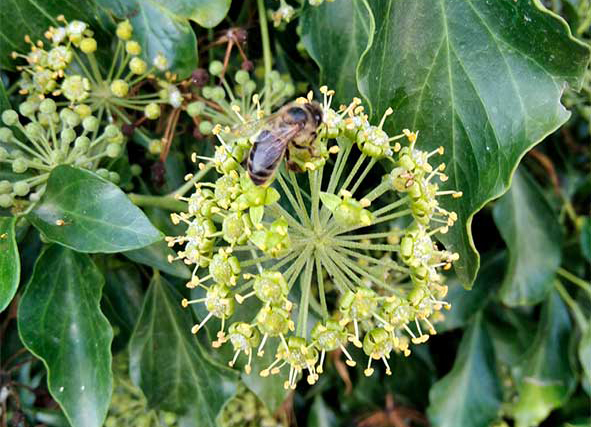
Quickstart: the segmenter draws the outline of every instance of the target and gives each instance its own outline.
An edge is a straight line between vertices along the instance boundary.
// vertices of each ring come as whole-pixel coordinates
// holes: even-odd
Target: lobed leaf
[[[4,311],[12,300],[17,290],[20,278],[20,261],[17,243],[16,242],[16,233],[15,229],[16,217],[0,217],[0,312]]]

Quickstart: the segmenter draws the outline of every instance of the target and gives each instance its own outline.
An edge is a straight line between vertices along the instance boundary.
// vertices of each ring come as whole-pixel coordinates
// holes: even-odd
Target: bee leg
[[[293,171],[297,173],[303,172],[302,168],[296,163],[292,161],[287,161],[287,169],[291,171]]]

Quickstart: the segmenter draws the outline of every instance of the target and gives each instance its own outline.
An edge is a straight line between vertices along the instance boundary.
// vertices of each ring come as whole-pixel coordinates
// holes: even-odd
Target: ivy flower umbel
[[[458,255],[438,248],[433,239],[436,234],[445,233],[458,217],[440,206],[438,200],[442,195],[461,196],[460,192],[439,190],[436,180],[446,180],[442,165],[431,166],[431,158],[444,152],[442,147],[430,153],[416,149],[417,133],[404,130],[400,135],[390,136],[383,130],[384,121],[393,112],[389,108],[378,125],[371,125],[358,99],[334,111],[330,106],[333,93],[323,86],[323,122],[311,150],[290,152],[290,160],[306,173],[297,175],[281,166],[271,186],[255,186],[241,166],[252,139],[238,138],[228,129],[214,128],[223,154],[209,160],[221,176],[213,183],[195,183],[195,192],[187,199],[189,211],[171,215],[173,222],[187,224],[186,235],[167,238],[170,246],[183,245],[176,258],[195,266],[188,285],[199,298],[183,301],[183,306],[204,302],[208,316],[192,330],[196,333],[211,318],[221,319],[221,326],[213,346],[219,346],[229,341],[235,352],[232,366],[242,352],[247,356],[246,372],[250,372],[253,352],[262,355],[269,340],[275,338],[279,342],[273,363],[259,373],[263,376],[278,374],[285,366],[289,366],[285,387],[294,388],[300,375],[306,372],[307,381],[312,385],[322,372],[326,352],[341,349],[350,367],[356,364],[347,349],[348,342],[362,349],[369,358],[364,374],[373,374],[372,360],[380,360],[391,374],[388,360],[392,351],[410,355],[410,345],[424,343],[435,330],[430,318],[448,304],[444,299],[448,291],[438,270],[449,268]],[[258,308],[249,321],[232,324],[232,315],[250,298],[256,299]],[[393,171],[371,188],[368,177],[379,159],[391,161]],[[403,228],[390,229],[393,220],[407,225]],[[330,153],[337,155],[333,163],[326,161]],[[310,95],[296,102],[313,102]]]
[[[180,106],[176,90],[171,82],[161,79],[157,79],[154,73],[166,71],[168,65],[165,57],[161,54],[155,55],[150,66],[142,57],[142,50],[140,44],[132,39],[133,28],[129,21],[123,21],[117,25],[114,55],[110,55],[111,62],[103,68],[96,59],[95,53],[99,47],[88,24],[81,21],[68,21],[61,15],[57,20],[65,25],[56,28],[51,27],[45,32],[46,42],[38,41],[34,44],[28,36],[24,38],[31,45],[30,52],[25,55],[13,52],[13,59],[21,58],[26,60],[26,65],[17,67],[21,72],[20,93],[29,95],[29,100],[38,100],[50,95],[56,97],[63,96],[71,106],[86,105],[102,120],[104,115],[121,117],[124,122],[131,125],[131,120],[125,110],[141,111],[146,119],[157,119],[160,115],[160,104],[167,103],[176,108]],[[151,86],[143,84],[150,80],[154,81],[162,90],[146,90]],[[175,77],[167,73],[169,80]]]
[[[45,185],[51,171],[56,165],[69,164],[95,171],[103,177],[117,184],[120,178],[118,174],[99,167],[102,158],[117,158],[121,153],[126,139],[119,128],[112,124],[102,127],[98,118],[92,115],[89,106],[81,105],[73,109],[66,107],[59,109],[53,99],[45,99],[37,105],[28,100],[19,105],[20,116],[15,110],[5,110],[0,117],[5,127],[0,127],[0,163],[10,164],[13,172],[24,177],[15,183],[5,180],[0,181],[0,208],[10,208],[20,198],[27,197],[30,202],[36,202],[45,190]]]

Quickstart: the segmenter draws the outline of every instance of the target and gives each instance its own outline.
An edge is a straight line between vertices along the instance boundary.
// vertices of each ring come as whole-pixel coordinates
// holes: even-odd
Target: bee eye
[[[315,114],[314,116],[315,122],[316,120],[317,125],[320,125],[322,121],[322,116],[319,114]]]

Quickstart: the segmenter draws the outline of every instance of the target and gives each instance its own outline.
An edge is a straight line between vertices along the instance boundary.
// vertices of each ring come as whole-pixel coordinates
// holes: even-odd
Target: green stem
[[[586,331],[588,325],[585,316],[579,306],[576,302],[568,293],[560,281],[556,280],[555,283],[555,287],[561,296],[564,301],[570,308],[577,324],[582,331]]]
[[[132,202],[136,205],[140,207],[153,207],[165,209],[171,211],[186,211],[187,207],[187,204],[172,197],[166,196],[158,196],[129,193],[128,196]]]
[[[196,174],[191,179],[175,190],[166,196],[172,197],[179,196],[183,196],[192,188],[194,188],[194,184],[199,181],[214,167],[214,163],[208,163],[203,170],[201,170]]]
[[[265,7],[264,0],[257,0],[258,11],[262,45],[263,51],[264,71],[265,69],[264,84],[267,89],[270,85],[270,75],[272,68],[272,61],[270,43],[268,28],[266,11]],[[264,110],[268,115],[270,112],[270,99],[267,95],[264,99]]]
[[[321,314],[325,322],[329,317],[324,286],[324,278],[322,273],[320,256],[317,253],[314,258],[315,258],[316,269],[317,275],[318,289],[318,293],[320,298],[321,310]]]
[[[591,283],[585,281],[574,275],[568,271],[562,268],[557,269],[557,274],[568,280],[572,283],[580,287],[591,297]]]
[[[314,264],[310,257],[306,261],[305,269],[300,282],[301,295],[298,316],[298,321],[296,335],[299,336],[305,337],[307,329],[307,320],[308,316],[311,287],[313,266]]]

